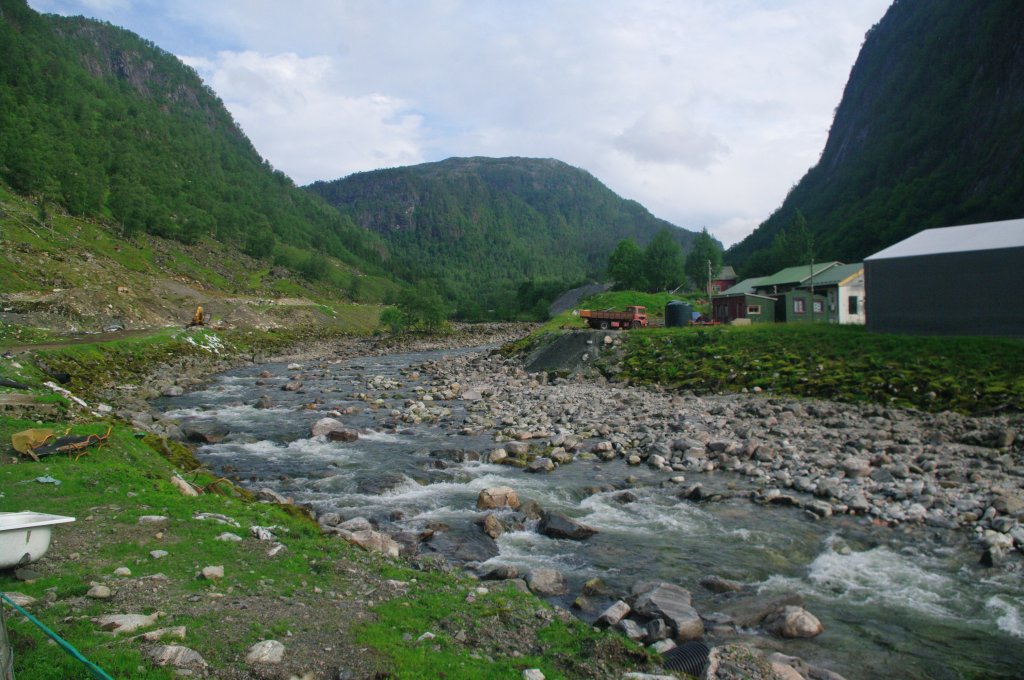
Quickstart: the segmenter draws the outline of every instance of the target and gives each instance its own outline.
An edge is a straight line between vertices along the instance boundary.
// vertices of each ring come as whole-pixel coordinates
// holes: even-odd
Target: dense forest
[[[590,278],[604,279],[609,254],[620,240],[629,238],[644,246],[660,231],[666,228],[686,251],[696,235],[656,218],[636,202],[622,199],[586,172],[553,159],[502,158],[453,158],[440,162],[356,174],[331,182],[318,182],[307,187],[362,226],[378,234],[386,242],[394,272],[408,280],[434,282],[457,307],[457,315],[463,318],[509,317],[542,290],[558,292]]]
[[[42,214],[51,208],[113,224],[124,239],[147,233],[190,244],[209,237],[316,279],[326,274],[330,255],[355,270],[393,277],[400,285],[439,293],[447,310],[467,319],[539,317],[549,301],[564,289],[590,278],[603,278],[609,252],[624,237],[646,245],[659,230],[668,228],[685,250],[695,235],[653,217],[639,204],[621,199],[586,172],[553,160],[460,158],[415,167],[364,173],[303,190],[261,158],[221,102],[190,67],[157,46],[119,27],[89,19],[38,14],[22,0],[0,0],[0,181],[37,203]],[[337,281],[350,295],[359,288],[354,272],[351,281]]]
[[[239,246],[256,257],[269,258],[313,276],[323,272],[327,254],[363,270],[380,271],[380,241],[313,196],[295,187],[289,178],[262,159],[219,100],[193,70],[168,53],[124,29],[79,17],[68,18],[35,13],[21,0],[0,0],[0,179],[20,193],[34,197],[42,206],[59,205],[73,215],[114,218],[126,238],[143,231],[189,243],[206,236]]]
[[[789,193],[782,205],[756,231],[730,250],[725,258],[746,275],[764,274],[774,268],[786,230],[804,215],[817,260],[857,261],[922,229],[1024,217],[1024,39],[1024,11],[1019,0],[984,0],[976,3],[959,0],[897,0],[879,23],[870,30],[851,74],[820,160]]]

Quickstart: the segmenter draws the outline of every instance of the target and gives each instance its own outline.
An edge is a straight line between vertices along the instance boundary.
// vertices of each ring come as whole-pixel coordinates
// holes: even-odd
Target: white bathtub
[[[56,515],[27,511],[21,512],[0,512],[0,570],[33,562],[45,554],[50,544],[52,525],[75,521],[74,517]]]

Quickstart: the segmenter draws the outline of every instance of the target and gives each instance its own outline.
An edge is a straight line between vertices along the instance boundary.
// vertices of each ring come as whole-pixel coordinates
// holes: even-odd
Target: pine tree
[[[666,228],[658,232],[645,251],[643,259],[646,279],[650,290],[657,291],[667,290],[680,284],[684,277],[684,257],[682,249],[670,231]]]
[[[685,259],[685,272],[695,286],[697,290],[706,291],[709,283],[708,261],[711,263],[711,275],[712,279],[721,271],[723,254],[721,246],[709,233],[705,227],[695,238],[692,249]]]

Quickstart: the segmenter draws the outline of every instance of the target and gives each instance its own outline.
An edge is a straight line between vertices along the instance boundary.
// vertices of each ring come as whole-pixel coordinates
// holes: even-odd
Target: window
[[[801,314],[805,313],[805,300],[801,298],[795,298],[793,302],[793,312],[796,314]]]
[[[712,285],[712,289],[713,293],[720,293],[721,291],[721,285],[716,283]]]
[[[859,300],[857,296],[853,295],[848,297],[848,313],[852,315],[858,314]]]
[[[824,309],[823,302],[819,300],[813,302],[813,313],[818,314],[823,313]]]
[[[749,316],[752,315],[761,315],[761,305],[748,305],[745,313]]]

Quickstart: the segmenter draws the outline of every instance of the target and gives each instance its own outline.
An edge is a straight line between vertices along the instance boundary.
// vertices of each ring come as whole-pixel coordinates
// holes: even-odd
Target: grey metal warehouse
[[[975,335],[1024,337],[1024,219],[924,230],[865,259],[866,323],[868,331],[920,335]]]

